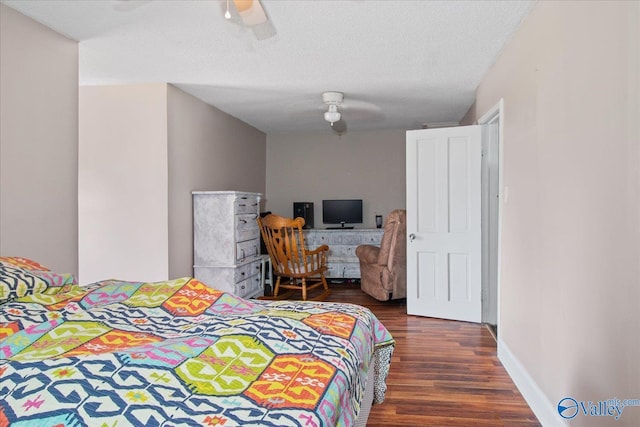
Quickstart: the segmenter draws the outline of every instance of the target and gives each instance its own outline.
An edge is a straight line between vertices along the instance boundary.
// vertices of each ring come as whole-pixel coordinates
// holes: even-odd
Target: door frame
[[[498,331],[502,329],[501,322],[500,310],[501,278],[502,238],[503,214],[503,204],[507,202],[505,198],[506,194],[503,188],[503,180],[504,136],[504,99],[502,98],[476,121],[478,125],[486,125],[499,120],[498,133],[498,196],[499,200],[498,207],[498,217],[497,221],[498,227],[497,247],[496,284],[497,291],[496,312],[496,326]],[[482,287],[483,297],[485,294],[485,276],[483,271],[483,282]],[[482,245],[482,250],[485,251],[485,243],[483,240]],[[483,319],[485,314],[484,305],[485,305],[483,300]]]

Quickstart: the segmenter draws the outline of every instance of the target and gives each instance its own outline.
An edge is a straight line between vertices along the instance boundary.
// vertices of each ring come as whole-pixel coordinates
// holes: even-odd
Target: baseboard
[[[558,415],[556,405],[552,403],[529,374],[524,367],[502,340],[498,339],[497,348],[497,354],[499,359],[516,386],[540,422],[544,426],[568,426],[564,419]]]

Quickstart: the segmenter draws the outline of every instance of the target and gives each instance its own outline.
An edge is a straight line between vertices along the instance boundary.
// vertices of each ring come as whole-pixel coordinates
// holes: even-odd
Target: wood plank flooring
[[[326,301],[348,302],[366,306],[379,318],[396,340],[396,344],[387,381],[388,387],[384,403],[372,406],[368,426],[531,426],[541,425],[513,383],[496,356],[496,342],[486,327],[482,325],[406,315],[406,301],[379,302],[361,291],[358,284],[330,284],[332,292]]]

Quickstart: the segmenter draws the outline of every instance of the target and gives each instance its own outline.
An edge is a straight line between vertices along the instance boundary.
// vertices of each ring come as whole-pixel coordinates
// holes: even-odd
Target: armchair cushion
[[[361,260],[370,264],[378,263],[380,248],[376,246],[370,245],[361,245],[356,248],[356,256]]]

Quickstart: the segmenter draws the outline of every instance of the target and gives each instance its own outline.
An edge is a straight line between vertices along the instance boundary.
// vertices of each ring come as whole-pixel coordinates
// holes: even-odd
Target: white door
[[[407,181],[407,314],[476,322],[481,322],[482,307],[481,294],[481,126],[461,127],[407,131],[406,167]]]

